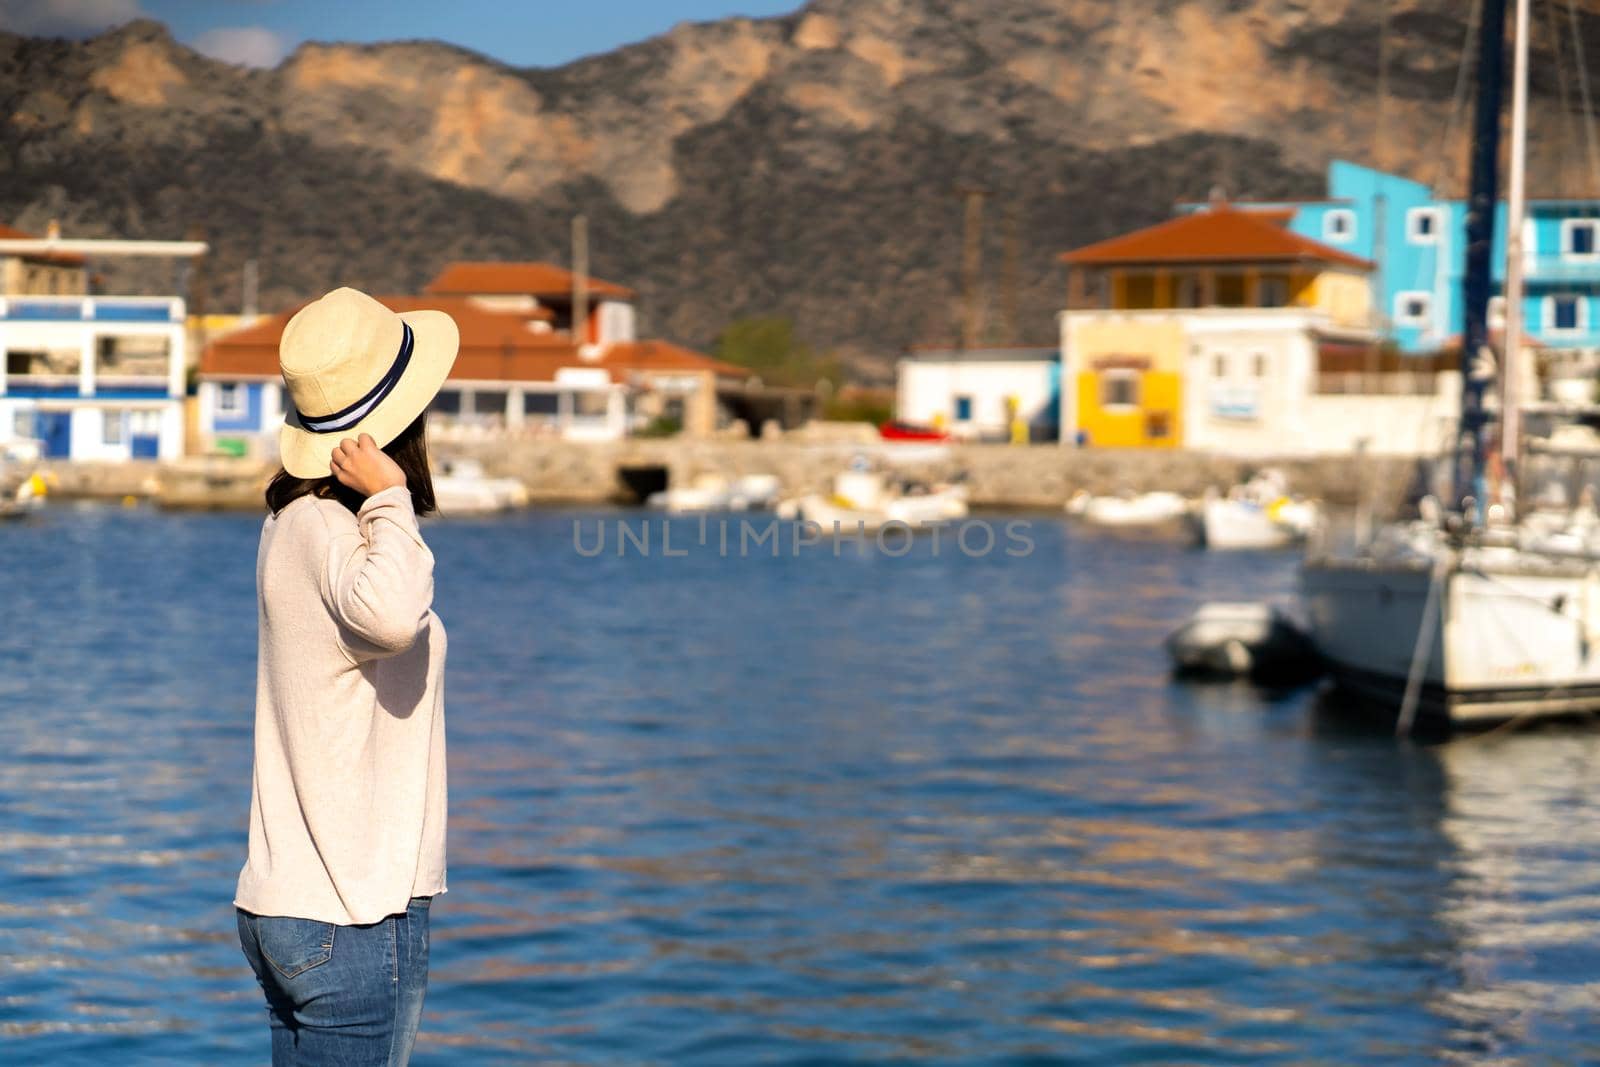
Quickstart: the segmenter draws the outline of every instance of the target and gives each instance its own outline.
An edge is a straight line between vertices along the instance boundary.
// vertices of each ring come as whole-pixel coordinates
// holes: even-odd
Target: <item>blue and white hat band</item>
[[[412,355],[414,344],[414,334],[410,325],[402,321],[403,335],[399,351],[390,368],[373,388],[354,403],[337,412],[325,416],[309,417],[295,410],[294,415],[301,427],[313,433],[324,434],[342,432],[356,425],[390,394],[401,379]]]

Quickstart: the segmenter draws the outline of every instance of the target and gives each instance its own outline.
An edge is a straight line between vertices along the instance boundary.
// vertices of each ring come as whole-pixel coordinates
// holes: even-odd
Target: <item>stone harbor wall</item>
[[[1073,449],[1050,445],[965,445],[945,446],[666,439],[587,444],[546,441],[454,443],[437,449],[441,456],[468,456],[480,460],[488,473],[515,477],[527,484],[536,502],[629,502],[659,487],[688,485],[699,475],[775,474],[782,480],[785,495],[828,490],[833,476],[861,454],[909,475],[934,480],[963,479],[975,507],[1059,509],[1079,489],[1098,494],[1165,490],[1197,496],[1210,487],[1227,488],[1265,465],[1284,470],[1294,491],[1346,507],[1365,504],[1380,514],[1397,508],[1416,478],[1417,461],[1395,457],[1325,456],[1281,459],[1227,457],[1187,451]]]
[[[437,443],[434,452],[441,461],[459,457],[478,459],[488,473],[522,479],[536,503],[634,503],[656,489],[688,484],[701,475],[775,474],[787,496],[830,489],[832,476],[861,455],[911,476],[935,481],[964,480],[975,508],[1058,509],[1078,489],[1098,494],[1166,490],[1192,495],[1237,483],[1268,464],[1284,470],[1294,491],[1346,508],[1365,503],[1378,518],[1397,511],[1416,479],[1416,461],[1392,457],[1237,458],[1186,451],[1064,449],[1055,445],[940,445],[660,439],[594,443],[529,440]],[[182,506],[208,506],[197,497],[212,493],[211,507],[258,506],[259,486],[267,471],[246,461],[190,460],[179,463],[51,464],[46,468],[53,495],[65,499],[147,497],[161,493]],[[230,475],[217,469],[224,464],[238,468]]]

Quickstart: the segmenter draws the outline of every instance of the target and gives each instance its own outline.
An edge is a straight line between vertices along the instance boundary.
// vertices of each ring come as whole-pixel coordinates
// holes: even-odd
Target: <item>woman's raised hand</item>
[[[347,438],[340,442],[331,457],[331,471],[340,482],[365,496],[371,496],[385,489],[407,486],[406,478],[400,467],[378,447],[370,435],[362,432],[359,441]]]

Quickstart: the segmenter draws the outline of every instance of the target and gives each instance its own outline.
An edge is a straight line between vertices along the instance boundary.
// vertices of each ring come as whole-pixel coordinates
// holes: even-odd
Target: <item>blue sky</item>
[[[413,0],[33,0],[0,0],[0,30],[80,37],[144,15],[165,22],[179,39],[220,58],[261,66],[271,65],[304,40],[364,42],[416,38],[441,39],[519,66],[550,66],[656,35],[683,21],[705,21],[734,15],[767,16],[798,10],[804,0]]]

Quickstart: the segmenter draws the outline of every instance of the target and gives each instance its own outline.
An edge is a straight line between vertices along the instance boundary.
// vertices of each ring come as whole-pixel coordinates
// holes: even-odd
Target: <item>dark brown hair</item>
[[[436,502],[427,453],[424,414],[420,415],[397,437],[382,449],[398,465],[405,476],[416,514],[420,516],[436,512]],[[281,468],[266,487],[266,506],[275,515],[294,500],[307,495],[337,500],[352,512],[356,512],[365,500],[364,496],[342,483],[332,474],[316,479],[297,478]]]

